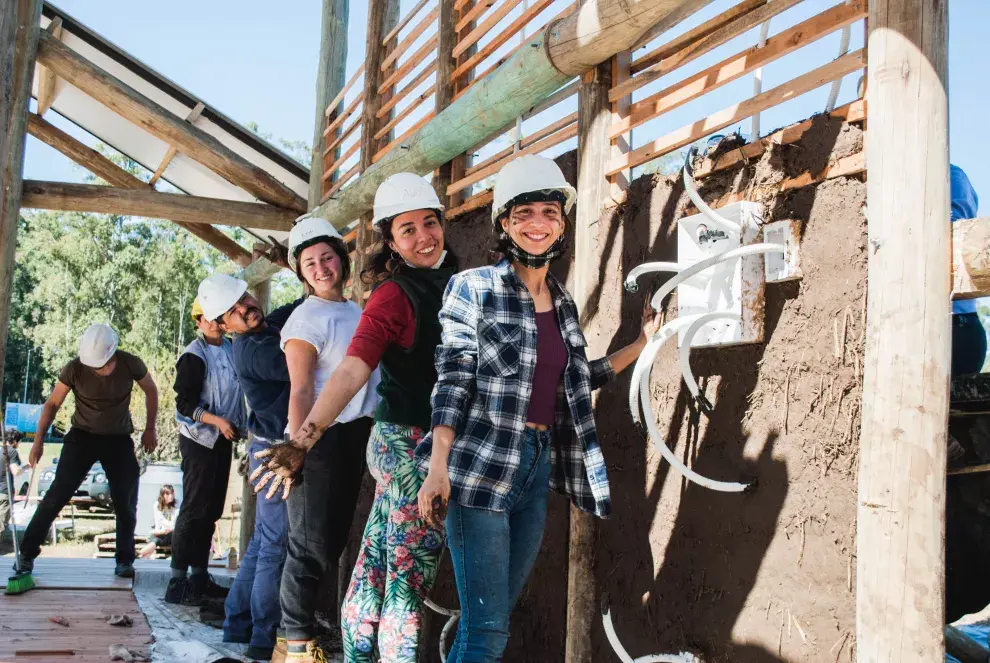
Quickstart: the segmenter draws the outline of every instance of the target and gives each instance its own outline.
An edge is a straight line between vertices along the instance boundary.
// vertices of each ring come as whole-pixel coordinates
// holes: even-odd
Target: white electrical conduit
[[[763,67],[759,67],[754,71],[753,78],[753,96],[756,97],[762,93],[762,87]],[[751,123],[751,140],[756,142],[760,137],[760,113],[758,112],[752,116]],[[762,24],[757,48],[761,49],[765,47],[768,36],[770,21],[768,20]]]
[[[831,113],[835,108],[840,90],[842,81],[841,77],[832,82],[825,110],[826,113]],[[851,35],[851,26],[848,25],[842,28],[840,40],[839,52],[837,57],[841,57],[847,54],[849,50]],[[846,5],[851,4],[851,0],[847,0]]]
[[[679,352],[679,364],[684,381],[691,395],[699,405],[699,409],[709,417],[714,409],[708,398],[700,392],[699,386],[691,370],[689,357],[694,336],[703,326],[715,320],[724,319],[740,320],[740,316],[736,313],[724,312],[714,312],[697,316],[687,329],[681,341]]]
[[[731,232],[741,236],[741,228],[738,224],[721,216],[710,207],[705,202],[697,192],[696,188],[693,181],[693,171],[691,167],[692,158],[696,151],[695,146],[687,150],[683,170],[683,182],[687,193],[690,199],[700,212],[710,220],[711,224],[726,232]]]
[[[674,655],[660,654],[648,655],[633,659],[621,643],[614,629],[611,618],[608,593],[602,595],[601,605],[603,626],[610,644],[622,663],[700,663],[699,659],[691,653],[684,652]]]
[[[424,598],[424,605],[439,614],[450,617],[442,630],[439,643],[439,652],[442,663],[446,663],[447,657],[447,641],[451,631],[458,621],[460,614],[459,610],[446,609],[438,605],[428,598]]]
[[[633,293],[638,292],[639,286],[637,279],[643,274],[655,272],[679,272],[682,266],[678,263],[674,262],[647,262],[639,265],[633,268],[627,276],[624,282],[624,286],[627,291]]]

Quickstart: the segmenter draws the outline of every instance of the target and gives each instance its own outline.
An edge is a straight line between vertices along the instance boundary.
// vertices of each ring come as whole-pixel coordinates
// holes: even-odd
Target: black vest
[[[456,262],[449,256],[439,269],[420,269],[404,266],[385,281],[392,281],[399,285],[410,300],[417,321],[413,345],[406,349],[394,343],[384,352],[380,364],[381,380],[377,390],[381,398],[375,414],[376,421],[415,426],[427,431],[431,428],[431,395],[437,379],[435,364],[435,350],[441,339],[441,327],[438,317],[447,283],[456,270]]]

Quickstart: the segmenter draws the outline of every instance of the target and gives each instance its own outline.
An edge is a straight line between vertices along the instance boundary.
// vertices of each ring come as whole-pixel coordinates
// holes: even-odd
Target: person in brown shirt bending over
[[[131,437],[134,430],[129,411],[132,388],[135,382],[146,393],[147,425],[141,437],[142,448],[150,454],[157,446],[155,426],[158,406],[157,388],[143,361],[134,355],[117,349],[118,335],[106,324],[93,324],[81,336],[79,356],[64,366],[40,416],[35,440],[28,457],[32,468],[41,460],[45,435],[70,390],[75,394],[76,406],[51,486],[40,503],[24,535],[20,555],[20,573],[31,573],[42,542],[59,512],[70,500],[96,461],[101,462],[109,485],[116,517],[116,576],[133,578],[135,553],[134,538],[139,475],[140,471]]]

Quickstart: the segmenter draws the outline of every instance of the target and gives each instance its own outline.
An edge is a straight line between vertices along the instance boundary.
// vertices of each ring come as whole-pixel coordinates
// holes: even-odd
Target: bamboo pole
[[[583,75],[578,94],[578,194],[575,225],[573,285],[582,323],[587,324],[589,315],[593,315],[596,307],[589,299],[594,287],[594,275],[598,273],[596,266],[601,259],[597,251],[594,230],[611,187],[604,175],[604,165],[611,149],[608,133],[611,117],[611,105],[607,95],[612,83],[612,65],[607,61]],[[595,570],[595,517],[571,505],[568,556],[567,631],[564,663],[591,663],[593,654],[592,634],[598,612]],[[593,354],[604,353],[607,347],[593,348]]]
[[[6,351],[18,224],[21,201],[23,168],[28,107],[35,65],[35,58],[40,29],[41,0],[4,0],[0,5],[0,219],[0,331],[0,385],[3,377],[2,359]]]
[[[947,122],[947,4],[942,0],[870,0],[868,102],[872,119],[865,143],[871,167],[867,183],[869,280],[860,451],[857,540],[857,659],[862,662],[943,660],[945,482],[950,360],[950,244]]]
[[[324,152],[326,146],[334,137],[324,137],[324,129],[327,123],[325,114],[331,100],[335,98],[343,88],[346,80],[347,38],[349,19],[349,0],[323,0],[322,7],[321,45],[316,84],[316,102],[308,203],[310,209],[318,206],[322,197]],[[331,155],[328,162],[336,161],[336,155]]]

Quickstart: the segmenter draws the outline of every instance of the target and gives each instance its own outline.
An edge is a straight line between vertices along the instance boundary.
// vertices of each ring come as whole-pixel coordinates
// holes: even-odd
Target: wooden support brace
[[[177,153],[177,148],[170,146],[160,164],[152,176],[149,180],[149,184],[154,186],[161,177],[168,166]],[[198,102],[194,108],[186,118],[186,121],[193,125],[198,120],[205,108],[204,102]]]
[[[56,94],[57,76],[46,67],[38,64],[38,76],[39,82],[37,100],[37,112],[39,116],[44,116],[50,108],[55,98]],[[61,40],[63,31],[63,20],[61,16],[56,16],[47,26],[46,30],[54,39]]]

